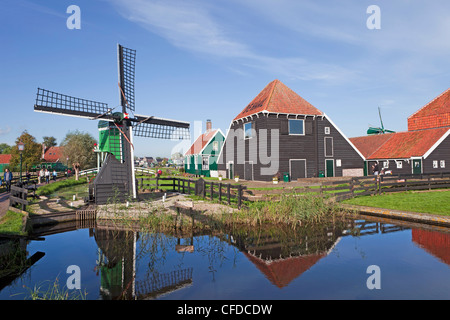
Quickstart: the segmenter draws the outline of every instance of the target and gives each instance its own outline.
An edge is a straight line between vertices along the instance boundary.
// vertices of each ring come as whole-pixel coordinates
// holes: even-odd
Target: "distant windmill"
[[[367,129],[367,134],[370,135],[377,134],[394,133],[395,133],[395,131],[389,130],[384,128],[384,127],[381,115],[380,107],[378,107],[379,115],[381,126],[382,127],[369,127],[368,131]]]
[[[189,122],[180,121],[140,115],[129,116],[128,111],[135,112],[134,82],[135,78],[135,63],[136,51],[118,45],[118,57],[119,89],[121,112],[115,112],[104,103],[77,98],[38,88],[37,96],[34,110],[38,112],[54,113],[69,116],[83,117],[93,120],[101,120],[101,127],[105,127],[109,132],[108,153],[101,168],[92,184],[89,185],[90,200],[98,204],[104,204],[110,199],[124,200],[128,198],[135,198],[137,194],[135,180],[133,135],[144,137],[167,139],[190,139]]]

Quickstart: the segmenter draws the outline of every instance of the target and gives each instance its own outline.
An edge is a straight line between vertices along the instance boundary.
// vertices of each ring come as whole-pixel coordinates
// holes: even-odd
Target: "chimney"
[[[212,123],[210,119],[206,120],[206,130],[207,132],[211,130],[212,130]]]

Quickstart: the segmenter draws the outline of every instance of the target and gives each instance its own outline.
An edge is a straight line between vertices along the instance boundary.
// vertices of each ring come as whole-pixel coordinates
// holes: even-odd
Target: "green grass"
[[[343,201],[343,203],[348,204],[390,209],[396,210],[409,211],[421,213],[439,214],[440,215],[450,216],[450,190],[445,191],[423,192],[412,192],[414,191],[397,193],[385,194],[377,196],[368,196],[358,197]]]
[[[42,196],[46,196],[50,195],[63,188],[72,187],[78,185],[87,184],[86,179],[83,177],[78,180],[78,181],[73,178],[65,179],[41,186],[37,189],[36,194]]]
[[[8,210],[7,212],[0,221],[0,234],[14,234],[22,235],[25,233],[22,231],[23,227],[23,214]]]

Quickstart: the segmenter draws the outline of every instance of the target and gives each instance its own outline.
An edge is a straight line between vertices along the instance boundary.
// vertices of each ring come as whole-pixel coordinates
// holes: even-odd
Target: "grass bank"
[[[73,187],[78,185],[87,184],[86,179],[83,179],[75,180],[75,178],[69,178],[63,180],[57,181],[49,184],[43,185],[38,188],[36,192],[37,195],[42,196],[47,196],[52,194],[59,190],[64,188]]]
[[[342,201],[346,204],[357,205],[380,208],[413,212],[435,214],[439,215],[450,216],[450,190],[443,191],[436,191],[422,192],[412,191],[386,194],[375,196],[364,196]]]
[[[23,214],[16,212],[8,210],[5,215],[4,215],[0,221],[0,234],[15,235],[25,235],[26,233],[24,230],[23,218],[24,218]]]

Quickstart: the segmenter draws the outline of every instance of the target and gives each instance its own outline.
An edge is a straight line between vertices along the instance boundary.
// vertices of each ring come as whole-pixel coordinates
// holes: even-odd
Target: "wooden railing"
[[[260,201],[268,201],[276,199],[283,195],[297,195],[310,193],[325,197],[334,197],[336,201],[340,201],[358,196],[369,195],[379,195],[383,193],[417,190],[430,190],[435,189],[450,188],[450,173],[438,173],[440,174],[398,175],[394,176],[388,175],[380,176],[354,177],[340,180],[330,181],[324,181],[312,186],[298,187],[290,187],[289,184],[280,188],[274,188],[265,190],[249,189],[245,190],[245,196],[247,200]]]
[[[156,189],[182,193],[183,194],[192,194],[212,200],[218,200],[219,202],[229,204],[236,203],[239,209],[242,205],[243,200],[245,200],[243,192],[246,188],[245,186],[239,184],[235,185],[229,183],[225,183],[205,180],[201,178],[197,180],[187,179],[173,177],[161,178],[163,177],[155,178],[142,178],[136,179],[138,189],[143,190],[154,190]]]

